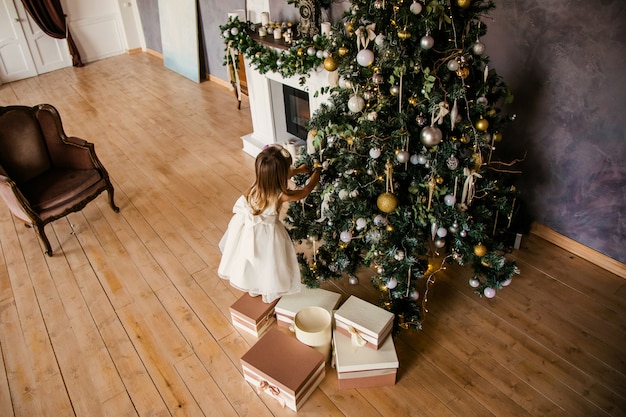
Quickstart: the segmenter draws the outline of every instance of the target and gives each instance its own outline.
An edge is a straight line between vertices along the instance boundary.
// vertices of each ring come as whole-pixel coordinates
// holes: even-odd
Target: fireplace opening
[[[310,119],[310,115],[309,98],[308,93],[290,86],[283,84],[283,93],[285,113],[286,123],[286,128],[287,132],[305,141],[307,137],[307,125]]]

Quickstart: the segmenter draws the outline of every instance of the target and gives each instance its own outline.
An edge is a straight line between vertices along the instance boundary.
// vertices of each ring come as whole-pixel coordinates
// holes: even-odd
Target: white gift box
[[[395,384],[399,362],[392,336],[387,338],[377,351],[365,346],[359,346],[354,344],[351,337],[339,332],[333,332],[334,357],[338,378],[338,387],[342,389],[387,386]]]
[[[286,334],[282,331],[275,328],[270,330],[258,340],[241,359],[242,368],[245,380],[255,387],[260,395],[268,395],[278,402],[294,411],[298,410],[314,391],[325,377],[325,361],[323,355],[314,349],[302,343],[290,334]]]
[[[314,289],[303,287],[300,292],[283,296],[278,302],[275,307],[275,311],[278,325],[282,327],[290,327],[293,323],[294,318],[297,312],[303,308],[315,306],[324,308],[331,313],[336,308],[340,301],[341,295],[337,293],[318,288]]]
[[[339,308],[335,313],[336,330],[352,337],[357,344],[363,344],[374,349],[378,349],[392,331],[394,319],[394,314],[377,306],[352,295]]]
[[[271,303],[264,303],[261,296],[252,297],[246,292],[230,307],[231,319],[233,325],[238,328],[255,337],[260,337],[271,325],[275,323],[275,317],[274,310],[278,300],[276,300]]]

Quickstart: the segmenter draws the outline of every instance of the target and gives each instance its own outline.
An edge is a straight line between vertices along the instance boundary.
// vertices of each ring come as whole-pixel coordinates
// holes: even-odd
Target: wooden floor
[[[215,82],[196,84],[169,71],[155,57],[140,54],[119,56],[0,86],[0,105],[51,103],[60,110],[67,133],[90,140],[111,175],[121,213],[113,213],[104,194],[81,211],[46,227],[55,255],[46,257],[34,232],[12,218],[4,205],[0,205],[0,416],[282,416],[295,414],[264,395],[259,395],[243,379],[239,359],[254,341],[242,335],[230,325],[228,308],[240,294],[215,275],[220,256],[217,244],[230,217],[232,204],[253,178],[253,159],[242,152],[239,137],[252,131],[248,103],[238,112],[234,94]],[[626,416],[626,281],[570,254],[531,234],[523,238],[521,250],[512,253],[523,273],[492,300],[477,297],[467,283],[472,273],[454,265],[441,273],[431,291],[422,333],[405,332],[395,338],[400,364],[398,383],[392,387],[339,391],[334,370],[328,367],[326,378],[297,414],[312,416]],[[341,281],[326,286],[344,294],[373,295],[365,273],[355,287]]]

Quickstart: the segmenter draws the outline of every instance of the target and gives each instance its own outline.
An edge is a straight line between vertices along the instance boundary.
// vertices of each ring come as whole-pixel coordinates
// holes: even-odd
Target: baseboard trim
[[[215,83],[220,85],[230,90],[233,90],[233,87],[231,83],[220,78],[213,76],[210,75],[212,74],[206,74],[207,80],[208,80]]]
[[[541,224],[537,223],[533,223],[530,232],[592,263],[622,278],[626,278],[626,265],[599,252],[569,238],[560,234]]]
[[[148,54],[158,58],[162,60],[163,60],[163,56],[162,53],[158,52],[148,48],[146,48],[145,52]]]

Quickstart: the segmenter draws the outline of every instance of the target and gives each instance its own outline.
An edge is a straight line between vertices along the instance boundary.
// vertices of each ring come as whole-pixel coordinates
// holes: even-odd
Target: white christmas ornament
[[[378,113],[374,111],[372,111],[367,114],[367,119],[370,121],[376,121],[378,116]]]
[[[351,241],[352,239],[352,233],[349,231],[342,231],[340,234],[340,240],[345,243],[347,243]]]
[[[367,224],[367,223],[366,219],[362,218],[358,218],[356,221],[356,226],[357,230],[361,230],[365,228]]]
[[[492,288],[488,287],[486,287],[483,292],[484,296],[487,298],[492,298],[496,295],[496,291]]]
[[[444,198],[444,202],[446,206],[451,207],[456,203],[456,198],[451,194],[447,194]]]
[[[480,285],[480,281],[475,278],[471,278],[469,281],[469,285],[474,288],[476,288]]]
[[[396,279],[392,277],[388,280],[386,285],[388,289],[392,289],[396,288],[398,283]]]
[[[371,65],[374,61],[374,54],[371,50],[367,49],[363,49],[357,53],[357,55],[356,59],[358,64],[364,67],[367,67]]]
[[[385,41],[385,35],[381,33],[376,36],[375,41],[376,45],[381,46],[383,46]]]
[[[356,113],[361,112],[365,106],[365,102],[363,98],[359,95],[357,94],[353,94],[350,98],[348,102],[348,107],[351,112]]]
[[[410,7],[410,11],[414,14],[419,14],[422,10],[422,5],[418,1],[414,0]]]
[[[511,284],[512,280],[513,279],[509,278],[507,279],[500,284],[503,286],[507,286]]]
[[[447,234],[447,229],[443,227],[439,227],[436,232],[437,236],[444,238]]]
[[[414,165],[420,164],[419,163],[419,156],[416,154],[412,154],[410,158],[410,162]]]
[[[374,159],[377,159],[381,154],[381,150],[378,148],[371,148],[369,151],[369,156]]]

